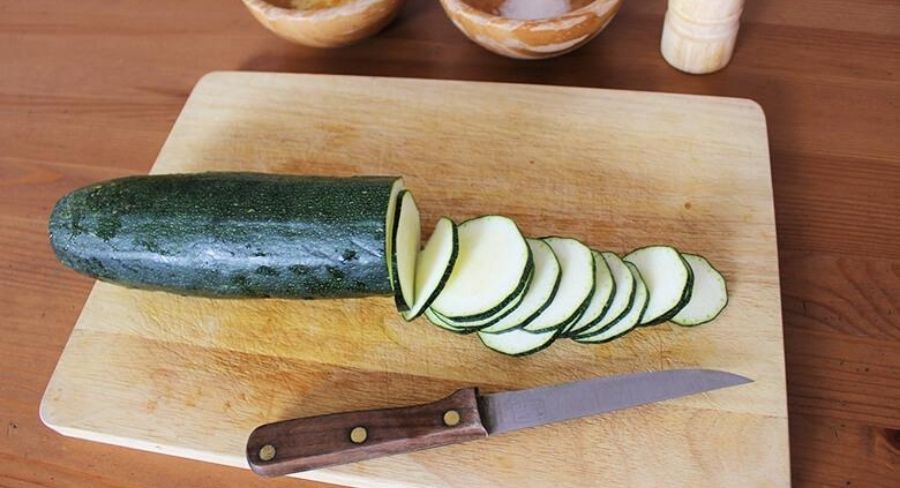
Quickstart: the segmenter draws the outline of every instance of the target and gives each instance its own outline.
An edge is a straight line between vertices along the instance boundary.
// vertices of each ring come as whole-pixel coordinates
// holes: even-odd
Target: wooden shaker
[[[672,66],[682,71],[693,74],[703,74],[715,72],[725,67],[730,61],[734,48],[740,24],[740,18],[743,8],[744,0],[669,0],[662,33],[661,50],[664,59]]]

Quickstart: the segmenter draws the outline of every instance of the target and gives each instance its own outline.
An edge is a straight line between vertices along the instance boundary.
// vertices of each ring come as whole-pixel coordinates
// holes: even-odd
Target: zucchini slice
[[[384,245],[385,251],[385,262],[387,269],[388,276],[392,289],[394,288],[392,253],[394,234],[396,208],[398,204],[400,191],[405,189],[405,181],[401,178],[397,178],[392,185],[385,215],[385,241]]]
[[[549,306],[557,292],[561,281],[561,268],[558,260],[551,247],[544,241],[537,239],[527,239],[534,260],[534,276],[521,302],[507,315],[496,322],[480,331],[486,333],[497,333],[524,326]]]
[[[635,278],[635,290],[634,299],[628,311],[615,322],[607,329],[593,335],[576,337],[575,340],[582,343],[599,343],[608,342],[626,334],[635,328],[638,324],[647,307],[649,295],[647,286],[645,284],[637,267],[630,262],[626,262],[626,265]]]
[[[590,248],[575,239],[555,237],[548,237],[543,239],[551,248],[558,259],[561,269],[561,275],[559,289],[551,303],[539,314],[524,326],[525,330],[532,332],[543,332],[565,327],[579,317],[588,305],[594,289],[595,273],[595,263]]]
[[[640,325],[650,325],[667,321],[679,312],[690,299],[692,288],[692,272],[690,267],[675,248],[668,246],[650,246],[638,249],[625,256],[624,260],[633,264],[637,267],[648,289],[649,297],[646,311],[640,321]]]
[[[490,215],[466,221],[459,226],[459,256],[449,279],[444,288],[431,305],[443,317],[462,322],[475,321],[495,315],[520,295],[527,286],[533,267],[533,261],[530,250],[515,222],[506,217]]]
[[[447,323],[439,316],[435,314],[433,310],[428,308],[424,310],[424,315],[429,322],[438,327],[457,334],[464,335],[472,333],[477,331],[477,329],[471,328],[460,328]]]
[[[724,277],[703,257],[690,254],[681,254],[693,272],[693,283],[690,301],[678,313],[671,318],[672,322],[682,326],[695,326],[711,321],[717,317],[726,306],[728,302],[727,288]]]
[[[556,329],[543,332],[533,333],[521,328],[508,330],[500,333],[489,333],[479,332],[478,335],[483,344],[487,347],[495,351],[512,356],[522,356],[532,354],[546,348],[555,341],[561,330]]]
[[[564,334],[570,336],[577,335],[582,330],[601,319],[610,306],[614,295],[616,286],[610,268],[602,254],[592,249],[592,253],[595,265],[595,286],[593,294],[587,307],[583,313]]]
[[[629,310],[634,299],[636,285],[634,276],[630,271],[627,265],[615,254],[611,252],[601,252],[602,255],[610,268],[615,286],[615,292],[612,297],[611,303],[605,313],[597,320],[576,333],[576,338],[595,335],[609,327]]]
[[[407,312],[414,302],[416,294],[416,264],[421,242],[420,214],[411,192],[403,189],[399,195],[399,201],[396,209],[392,251],[392,280],[396,306],[400,312]]]
[[[458,232],[456,224],[448,218],[444,217],[438,221],[430,238],[416,259],[415,272],[415,298],[408,311],[401,312],[405,320],[410,321],[418,317],[430,305],[440,292],[449,278],[458,255]]]
[[[469,329],[473,331],[480,330],[494,324],[516,309],[521,302],[533,277],[533,272],[529,277],[525,288],[521,290],[520,294],[500,310],[493,315],[485,317],[481,319],[462,322],[442,316],[439,312],[435,312],[444,322],[459,328]]]

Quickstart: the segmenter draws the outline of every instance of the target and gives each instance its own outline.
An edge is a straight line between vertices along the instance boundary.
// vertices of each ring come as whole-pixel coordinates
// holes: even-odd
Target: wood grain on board
[[[533,63],[512,61],[489,54],[466,40],[445,17],[436,1],[409,0],[395,24],[362,45],[336,51],[305,50],[280,41],[258,26],[238,2],[161,0],[156,2],[120,1],[0,0],[0,156],[0,311],[0,484],[95,487],[244,486],[323,486],[316,482],[260,479],[248,471],[62,437],[43,426],[38,417],[39,400],[93,282],[57,265],[46,242],[46,218],[53,203],[64,192],[100,179],[147,172],[196,81],[210,70],[237,69],[519,82],[748,97],[762,104],[769,128],[781,274],[794,486],[895,487],[900,479],[900,411],[896,407],[900,385],[899,295],[900,283],[900,226],[893,225],[900,213],[896,99],[900,96],[900,4],[893,0],[812,0],[747,2],[734,61],[722,72],[701,78],[680,74],[666,65],[658,51],[665,1],[627,2],[605,32],[581,50],[555,60]]]

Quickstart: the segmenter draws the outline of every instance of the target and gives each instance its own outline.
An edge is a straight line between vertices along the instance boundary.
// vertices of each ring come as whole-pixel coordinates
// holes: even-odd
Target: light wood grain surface
[[[61,193],[95,180],[148,171],[195,81],[209,71],[231,69],[487,80],[662,91],[745,97],[758,101],[766,111],[771,149],[786,346],[793,485],[895,487],[900,477],[900,409],[896,408],[900,386],[900,321],[898,313],[900,217],[900,183],[897,99],[900,95],[900,6],[893,0],[838,1],[834,0],[748,1],[734,58],[726,70],[704,78],[684,75],[667,66],[658,51],[665,1],[628,1],[610,26],[584,49],[550,62],[515,62],[486,53],[459,34],[433,1],[410,0],[395,23],[380,36],[362,45],[337,51],[319,51],[291,46],[260,28],[238,2],[189,1],[0,1],[0,205],[0,311],[0,484],[7,486],[319,486],[296,480],[261,481],[244,471],[62,437],[40,424],[38,402],[92,284],[57,265],[46,242],[45,223],[51,205]]]
[[[639,330],[612,344],[585,346],[566,340],[528,358],[508,358],[486,349],[475,336],[459,337],[420,320],[408,325],[396,312],[390,298],[339,301],[209,300],[97,284],[85,306],[44,397],[41,413],[45,423],[68,435],[242,467],[248,433],[262,423],[333,412],[408,405],[444,397],[457,388],[476,386],[492,391],[549,384],[595,376],[682,367],[706,367],[739,373],[755,380],[752,385],[508,435],[485,441],[304,473],[303,477],[363,487],[595,486],[596,480],[627,486],[788,486],[789,473],[784,363],[771,180],[765,121],[759,106],[748,100],[576,88],[340,76],[221,72],[204,76],[189,98],[151,173],[233,170],[339,175],[399,174],[416,195],[427,230],[443,214],[459,222],[484,213],[512,216],[526,235],[573,235],[593,247],[620,253],[649,244],[664,243],[707,256],[729,278],[730,307],[709,327],[683,328],[669,324]],[[639,470],[633,461],[656,458]]]

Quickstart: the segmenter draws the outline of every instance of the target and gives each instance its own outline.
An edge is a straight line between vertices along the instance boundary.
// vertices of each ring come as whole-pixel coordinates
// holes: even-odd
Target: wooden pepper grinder
[[[669,0],[662,33],[661,50],[664,59],[672,66],[682,71],[693,74],[703,74],[715,72],[725,67],[730,61],[739,29],[744,0]]]

